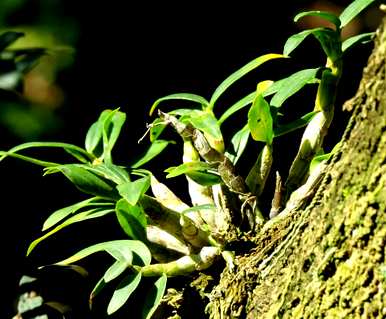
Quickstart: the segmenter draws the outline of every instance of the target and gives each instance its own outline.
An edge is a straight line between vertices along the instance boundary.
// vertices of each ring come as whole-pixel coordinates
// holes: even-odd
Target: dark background
[[[286,38],[301,29],[291,21],[296,12],[312,7],[338,9],[351,1],[336,1],[332,4],[326,1],[271,1],[264,4],[260,1],[238,1],[228,5],[223,2],[185,1],[176,4],[169,1],[158,3],[130,1],[25,1],[3,18],[3,26],[8,30],[21,25],[43,25],[57,37],[74,48],[73,63],[55,73],[55,86],[60,89],[60,101],[48,102],[43,99],[32,104],[49,112],[37,133],[16,134],[11,125],[4,120],[0,130],[0,150],[31,140],[64,141],[82,146],[87,129],[103,109],[120,107],[128,116],[124,132],[117,146],[116,158],[120,164],[129,163],[145,149],[146,143],[139,146],[136,142],[145,132],[145,123],[151,121],[147,114],[152,102],[161,96],[177,92],[189,92],[209,97],[218,84],[235,70],[259,55],[272,52],[280,53]],[[91,224],[76,226],[41,245],[29,259],[24,258],[29,243],[39,235],[41,225],[50,212],[68,205],[80,198],[76,190],[60,176],[43,177],[40,168],[12,159],[8,159],[0,164],[2,225],[1,239],[2,255],[2,298],[0,310],[0,318],[10,318],[14,312],[13,301],[17,295],[17,286],[20,276],[37,265],[53,262],[98,239],[112,239],[123,236],[113,220],[105,220],[102,226]],[[267,64],[238,83],[219,102],[218,111],[253,90],[258,80],[277,79],[301,68],[314,67],[324,64],[324,58],[314,40],[310,39],[294,53],[294,59]],[[354,94],[371,48],[368,44],[349,53],[345,62],[346,66],[337,103],[337,118],[328,139],[330,147],[337,142],[349,116],[340,112],[342,103]],[[295,97],[288,107],[290,118],[312,108],[313,89],[309,89],[303,98]],[[284,161],[296,152],[295,143],[299,137],[295,135],[274,147],[277,157]],[[351,27],[355,33],[374,29],[379,17],[373,10]],[[228,122],[226,134],[241,128],[246,113],[241,113],[239,117]],[[161,157],[166,161],[172,161],[180,155],[178,146],[170,149],[171,155]]]

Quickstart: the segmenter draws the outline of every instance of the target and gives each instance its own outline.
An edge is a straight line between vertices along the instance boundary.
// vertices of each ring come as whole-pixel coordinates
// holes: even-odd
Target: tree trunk
[[[355,110],[344,135],[342,148],[333,158],[328,168],[328,172],[310,205],[304,210],[295,212],[284,218],[279,216],[273,226],[260,233],[257,239],[258,247],[248,254],[238,257],[236,261],[236,269],[232,272],[225,270],[218,285],[213,291],[207,308],[211,318],[377,318],[386,318],[386,117],[386,19],[377,32],[374,50],[366,67],[357,95],[345,105]]]

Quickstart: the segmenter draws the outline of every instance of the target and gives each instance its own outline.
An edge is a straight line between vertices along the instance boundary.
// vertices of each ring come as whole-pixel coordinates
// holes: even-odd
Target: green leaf
[[[316,16],[328,21],[335,25],[337,31],[338,30],[339,30],[341,22],[337,16],[331,13],[323,11],[309,11],[305,12],[302,12],[298,14],[294,17],[294,22],[298,22],[301,18],[308,16]]]
[[[146,233],[146,229],[147,223],[145,212],[141,206],[134,206],[129,204],[126,200],[122,199],[117,202],[116,207],[116,212],[119,223],[127,235],[133,239],[137,239],[143,242],[147,241]]]
[[[313,69],[307,69],[299,71],[282,80],[281,80],[279,88],[277,92],[272,98],[270,102],[271,106],[279,108],[286,100],[297,92],[301,89],[313,79],[316,78],[319,68]]]
[[[248,113],[248,126],[252,136],[253,140],[264,142],[271,145],[273,140],[273,120],[270,111],[270,106],[263,97],[262,94],[257,94],[251,108]]]
[[[133,164],[130,166],[133,168],[138,168],[151,160],[161,153],[166,147],[169,143],[173,143],[171,141],[161,140],[155,140],[150,146],[148,150]]]
[[[131,266],[131,260],[130,262],[120,259],[118,259],[111,265],[105,273],[103,277],[104,282],[107,283],[115,279],[121,275],[128,267],[130,264]]]
[[[187,93],[175,93],[177,94],[173,94],[165,96],[156,100],[152,106],[149,112],[149,115],[153,115],[152,114],[159,104],[164,101],[171,100],[180,100],[191,101],[200,104],[204,108],[208,107],[209,102],[203,97],[195,94]]]
[[[132,205],[136,205],[141,196],[147,191],[150,186],[150,179],[149,175],[131,182],[130,181],[119,185],[118,184],[117,189],[119,193],[126,201]]]
[[[95,158],[90,154],[88,153],[83,149],[75,145],[65,143],[53,142],[27,142],[29,143],[24,143],[10,149],[7,153],[7,155],[3,155],[0,159],[1,162],[5,157],[11,153],[15,153],[20,151],[23,150],[34,148],[61,148],[69,153],[78,159],[78,155],[74,155],[75,153],[80,154],[84,157],[90,159],[88,160],[92,160]]]
[[[355,45],[359,42],[364,43],[370,42],[375,33],[373,32],[368,32],[370,33],[365,33],[354,36],[347,39],[342,43],[342,52],[344,52],[350,48]]]
[[[8,156],[20,159],[24,161],[29,162],[36,165],[46,167],[44,168],[53,167],[54,167],[60,164],[57,163],[45,161],[44,161],[34,158],[15,153],[11,153],[4,151],[0,151],[0,156],[1,156],[0,160],[2,160],[6,157]]]
[[[221,125],[225,120],[238,111],[252,103],[256,95],[256,91],[254,91],[235,103],[224,112],[218,121],[218,124]]]
[[[89,305],[90,309],[92,308],[94,299],[103,289],[106,285],[106,281],[105,283],[103,276],[97,283],[91,292],[89,296]]]
[[[308,29],[310,30],[305,30],[293,35],[287,39],[287,40],[284,46],[283,53],[284,55],[289,56],[291,52],[299,46],[305,39],[307,37],[312,33],[314,29]]]
[[[160,118],[156,118],[150,126],[150,140],[151,142],[155,142],[167,126],[164,121]]]
[[[94,152],[98,145],[101,141],[102,139],[103,125],[98,119],[98,121],[92,124],[89,129],[86,135],[85,143],[85,147],[88,153],[90,153],[94,154]]]
[[[61,261],[56,263],[56,265],[67,265],[78,261],[91,255],[95,253],[104,251],[108,253],[113,257],[117,255],[117,252],[128,260],[132,257],[133,252],[137,254],[141,259],[144,265],[149,265],[151,261],[151,254],[149,250],[145,244],[140,241],[136,240],[114,240],[93,245],[81,250],[72,256]]]
[[[331,152],[324,154],[316,155],[312,160],[309,168],[310,174],[317,166],[323,162],[328,160],[340,149],[341,143],[337,143],[331,151]]]
[[[104,144],[103,157],[106,163],[112,163],[111,152],[118,138],[123,125],[126,119],[126,114],[118,111],[118,109],[111,112],[110,116],[107,117],[104,123],[103,138]]]
[[[275,128],[274,129],[274,136],[277,137],[284,135],[307,125],[318,112],[319,111],[314,111],[304,115],[298,119],[290,123],[284,125],[280,125]]]
[[[217,120],[214,115],[211,111],[202,111],[200,112],[195,112],[195,114],[191,116],[190,117],[189,119],[191,123],[195,128],[200,130],[206,134],[218,140],[222,140],[222,136],[220,128]]]
[[[45,174],[50,174],[58,172],[62,173],[81,191],[85,193],[106,198],[110,198],[114,199],[117,198],[117,192],[113,186],[112,186],[103,179],[94,174],[87,169],[82,166],[84,164],[67,164],[48,168]]]
[[[165,178],[172,178],[180,175],[189,173],[197,171],[202,171],[213,170],[213,167],[209,164],[205,162],[197,161],[192,161],[190,162],[184,163],[176,167],[171,167],[165,170],[168,174]]]
[[[140,282],[141,278],[141,272],[136,272],[138,273],[131,274],[124,278],[117,287],[113,294],[113,295],[109,303],[107,311],[108,315],[110,315],[115,312],[124,305],[134,291],[138,286]]]
[[[237,132],[234,135],[231,140],[232,150],[226,152],[226,155],[231,161],[234,165],[237,163],[245,149],[247,145],[249,139],[250,133],[249,126],[245,125],[242,129]]]
[[[110,213],[114,212],[114,210],[112,209],[105,209],[95,208],[97,209],[92,209],[78,214],[69,218],[62,223],[51,230],[42,236],[33,241],[29,246],[27,251],[27,255],[29,255],[36,246],[41,242],[52,235],[64,228],[70,225],[78,222],[85,221],[91,219],[102,217]]]
[[[154,284],[151,288],[145,299],[144,310],[143,308],[142,317],[144,319],[150,319],[158,307],[165,292],[167,280],[167,278],[166,274],[163,274]]]
[[[197,183],[203,186],[212,186],[218,184],[219,184],[223,181],[219,175],[211,173],[199,171],[195,171],[186,174],[187,176]]]
[[[341,41],[340,34],[330,29],[326,28],[321,28],[323,29],[314,29],[312,33],[317,40],[318,40],[322,47],[327,57],[333,61],[335,61],[342,57],[341,45]]]
[[[209,108],[213,109],[214,105],[218,99],[233,83],[237,81],[245,75],[258,67],[268,61],[279,58],[284,58],[285,56],[278,54],[267,54],[259,57],[255,59],[248,63],[225,79],[217,88],[210,99]]]
[[[7,31],[9,32],[5,32],[0,35],[0,52],[2,51],[17,40],[17,39],[24,36],[24,33],[19,32]]]
[[[376,0],[355,0],[349,5],[348,5],[340,15],[339,18],[341,22],[341,26],[342,28],[345,26],[353,19],[363,10],[375,1]]]
[[[84,168],[96,174],[97,175],[109,180],[119,185],[120,184],[131,181],[129,175],[125,169],[119,166],[113,164],[101,163],[102,164],[92,165],[82,165]]]
[[[106,201],[101,202],[101,199],[97,197],[93,197],[80,202],[79,202],[67,207],[65,207],[56,211],[50,215],[43,225],[42,231],[44,231],[50,228],[69,216],[75,213],[81,209],[86,207],[95,206],[109,206],[114,204],[111,202],[104,202]]]

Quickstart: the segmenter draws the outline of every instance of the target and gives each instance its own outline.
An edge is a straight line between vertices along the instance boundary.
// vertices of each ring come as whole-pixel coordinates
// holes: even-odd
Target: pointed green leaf
[[[19,32],[7,31],[9,32],[5,32],[0,35],[0,52],[2,51],[17,40],[17,39],[24,36],[24,33]]]
[[[360,42],[361,43],[365,43],[370,42],[375,33],[373,32],[368,32],[370,33],[365,33],[354,36],[347,39],[342,43],[342,52],[344,52],[353,46]]]
[[[222,140],[222,136],[218,122],[214,115],[211,111],[200,111],[202,112],[197,112],[193,115],[189,117],[189,119],[191,123],[195,128],[200,130],[206,134],[218,140]]]
[[[103,276],[97,283],[91,292],[89,296],[89,307],[91,310],[93,305],[94,299],[102,290],[106,285],[106,281],[105,283]]]
[[[224,112],[218,121],[219,125],[221,125],[225,120],[238,111],[252,103],[256,95],[256,91],[254,91],[235,103]]]
[[[107,313],[109,315],[115,312],[124,305],[134,291],[138,286],[140,282],[141,278],[141,272],[136,272],[138,273],[131,274],[124,278],[115,290],[108,306]]]
[[[121,275],[128,267],[130,264],[131,266],[131,261],[129,262],[124,260],[118,259],[111,265],[105,273],[103,277],[104,282],[107,283],[115,279]]]
[[[58,223],[70,215],[85,207],[96,206],[100,207],[103,206],[110,206],[114,204],[111,202],[101,201],[101,199],[97,197],[93,197],[77,203],[67,207],[65,207],[56,211],[50,215],[43,225],[42,231],[44,231],[50,228]]]
[[[97,208],[95,209],[94,209],[79,213],[76,215],[69,218],[42,236],[33,241],[29,246],[27,251],[27,255],[29,255],[36,246],[41,242],[59,231],[64,228],[70,225],[78,222],[85,221],[91,219],[102,217],[110,213],[114,212],[114,210],[112,209],[103,209]]]
[[[150,179],[148,175],[144,177],[131,182],[130,181],[119,185],[118,184],[117,189],[119,193],[126,201],[132,205],[136,205],[140,197],[147,191],[150,186]]]
[[[115,240],[113,241],[104,242],[93,245],[81,250],[72,256],[61,261],[56,263],[56,265],[67,265],[76,262],[89,256],[95,253],[104,251],[108,253],[114,257],[118,251],[120,255],[124,256],[129,261],[132,257],[132,252],[136,253],[142,260],[145,265],[150,264],[151,258],[151,254],[149,250],[146,245],[139,241],[135,240]]]
[[[284,102],[290,97],[297,92],[312,80],[316,77],[319,67],[314,69],[307,69],[299,71],[291,75],[285,79],[281,80],[280,85],[278,92],[271,98],[270,105],[274,107],[281,107]]]
[[[341,26],[342,28],[348,24],[353,19],[362,11],[371,4],[375,2],[375,0],[356,0],[346,7],[344,11],[340,14],[339,18],[341,22]]]
[[[126,200],[122,199],[117,202],[116,207],[116,212],[118,221],[122,228],[129,237],[140,240],[143,242],[147,241],[146,233],[146,229],[147,223],[145,212],[141,206],[136,206],[130,205]]]
[[[160,118],[156,118],[150,125],[150,140],[152,143],[155,142],[167,126],[167,124]]]
[[[113,164],[101,163],[102,164],[92,165],[82,165],[84,168],[94,173],[99,176],[109,180],[113,182],[118,185],[130,181],[130,179],[129,175],[125,169],[119,166]]]
[[[316,156],[312,159],[309,169],[311,175],[312,171],[316,169],[318,165],[325,161],[329,160],[340,148],[341,144],[339,141],[329,153],[316,155]]]
[[[314,111],[304,115],[298,119],[290,123],[284,125],[280,125],[275,128],[274,129],[274,136],[277,137],[284,135],[307,125],[318,112],[319,111]]]
[[[145,299],[144,310],[143,308],[142,317],[144,319],[150,319],[158,307],[164,294],[166,289],[167,277],[164,273],[154,284],[151,288],[148,294]]]
[[[67,164],[65,165],[61,165],[46,169],[46,174],[49,174],[59,172],[63,173],[78,189],[85,193],[106,198],[117,198],[117,192],[113,186],[108,183],[103,179],[94,174],[80,164]]]
[[[60,164],[57,163],[45,161],[30,157],[15,153],[11,153],[4,151],[0,151],[1,160],[8,156],[20,159],[24,161],[29,162],[33,164],[47,168],[50,167],[55,167]]]
[[[248,125],[246,125],[240,130],[232,137],[231,142],[232,147],[231,151],[226,151],[226,155],[231,161],[234,165],[237,163],[245,149],[249,140],[250,132]]]
[[[107,117],[104,126],[103,138],[104,142],[104,147],[103,156],[104,160],[108,163],[112,163],[111,152],[118,138],[123,125],[126,119],[126,114],[117,110],[111,112],[110,116]]]
[[[172,141],[160,140],[155,140],[150,146],[149,148],[135,163],[130,166],[133,168],[138,168],[151,160],[161,153],[166,147],[169,143],[172,143]]]
[[[287,40],[284,46],[283,53],[284,55],[289,56],[293,50],[294,50],[312,33],[314,29],[308,29],[310,30],[305,30],[293,35],[287,39]]]
[[[322,47],[326,55],[330,60],[335,61],[342,57],[341,45],[341,41],[340,34],[330,29],[326,28],[321,28],[323,29],[314,29],[312,33],[317,40],[318,40]]]
[[[78,155],[74,156],[75,152],[78,154],[80,154],[85,158],[89,158],[87,159],[92,160],[95,158],[90,154],[88,153],[83,149],[75,145],[70,144],[66,143],[52,142],[27,142],[29,143],[24,143],[12,148],[8,151],[6,155],[3,155],[0,159],[1,162],[5,157],[11,153],[15,153],[20,151],[23,150],[34,148],[61,148],[77,158]]]
[[[269,105],[263,97],[262,94],[257,94],[251,108],[248,113],[248,126],[252,136],[253,140],[264,142],[271,145],[273,140],[273,120],[270,111]]]
[[[153,115],[152,114],[159,104],[164,101],[171,100],[180,100],[191,101],[200,104],[203,108],[207,107],[209,103],[206,99],[201,96],[195,94],[187,93],[175,93],[177,94],[173,94],[165,96],[161,98],[160,98],[154,102],[149,112],[149,115]]]
[[[86,135],[85,143],[85,147],[88,153],[90,153],[94,154],[94,152],[98,145],[101,141],[102,139],[103,125],[98,119],[98,121],[92,124],[89,129]]]
[[[218,184],[219,184],[223,181],[219,175],[211,173],[199,171],[195,171],[186,174],[187,176],[197,183],[203,186],[212,186]]]
[[[184,174],[190,173],[196,171],[203,171],[212,170],[213,168],[211,165],[205,162],[197,161],[192,161],[190,162],[184,163],[176,167],[172,167],[165,170],[168,174],[165,178],[171,178]]]
[[[298,14],[294,17],[294,22],[298,22],[301,18],[308,16],[316,16],[323,19],[328,21],[335,25],[337,31],[338,30],[339,30],[341,22],[337,16],[331,13],[323,11],[308,11],[306,12],[302,12]]]
[[[285,56],[278,54],[265,54],[251,61],[225,79],[217,88],[210,99],[210,104],[208,108],[213,109],[214,105],[218,99],[233,83],[237,81],[245,75],[258,67],[268,61],[279,58],[284,58]]]

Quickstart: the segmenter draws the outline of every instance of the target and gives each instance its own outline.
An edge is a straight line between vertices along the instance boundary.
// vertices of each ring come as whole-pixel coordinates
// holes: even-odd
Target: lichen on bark
[[[232,272],[225,270],[222,275],[218,286],[213,290],[207,308],[210,318],[386,318],[386,135],[386,19],[377,31],[374,51],[370,57],[357,93],[345,107],[354,109],[351,121],[344,137],[342,146],[329,167],[324,182],[309,207],[293,213],[276,223],[274,227],[259,234],[256,239],[257,246],[252,252],[236,257],[236,269]]]

